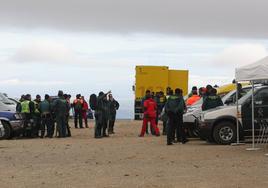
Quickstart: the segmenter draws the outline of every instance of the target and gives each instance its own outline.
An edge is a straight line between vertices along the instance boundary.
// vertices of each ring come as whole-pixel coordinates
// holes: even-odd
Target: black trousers
[[[74,117],[75,128],[78,128],[77,124],[78,122],[79,119],[79,128],[82,128],[83,126],[82,118],[83,120],[82,115],[82,111],[75,111],[75,119]]]
[[[174,134],[176,129],[177,129],[179,121],[179,117],[175,114],[172,113],[168,114],[168,118],[167,131],[167,144],[169,144],[173,142],[174,140]]]
[[[107,135],[106,131],[108,126],[108,120],[105,116],[102,121],[103,126],[102,124],[102,126],[103,130],[102,135],[103,136]]]
[[[108,134],[109,133],[113,133],[114,131],[114,126],[115,120],[114,119],[110,119],[109,122]]]
[[[35,136],[39,136],[39,130],[40,130],[42,125],[41,124],[41,115],[40,114],[36,114],[34,117],[34,126],[32,132],[33,130],[33,135]]]
[[[34,123],[34,122],[30,113],[24,113],[25,118],[24,120],[23,135],[25,137],[34,137],[33,133]]]
[[[41,119],[42,119],[40,130],[41,130],[41,137],[44,137],[45,133],[45,128],[47,131],[47,132],[46,136],[49,137],[53,137],[54,132],[53,128],[53,124],[52,120],[53,122],[51,115],[49,114],[44,114]]]
[[[186,139],[186,135],[183,124],[183,115],[181,114],[179,114],[178,119],[178,124],[176,132],[176,135],[177,141],[185,141]]]
[[[175,140],[175,133],[176,135],[177,141],[185,141],[186,139],[186,135],[183,126],[183,115],[181,114],[175,114],[172,113],[168,114],[167,134],[167,142],[168,144]]]
[[[163,121],[163,134],[166,134],[167,133],[167,129],[166,131],[167,127],[167,121]]]
[[[69,124],[69,115],[67,115],[66,118],[66,122],[67,136],[70,137],[71,137],[71,132]]]
[[[102,137],[102,130],[103,126],[102,119],[102,114],[100,112],[96,112],[95,110],[95,138],[99,138]]]

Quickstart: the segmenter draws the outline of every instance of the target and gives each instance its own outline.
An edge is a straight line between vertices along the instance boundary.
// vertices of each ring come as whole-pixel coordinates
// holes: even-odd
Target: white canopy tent
[[[254,63],[238,68],[236,68],[235,73],[235,77],[236,81],[240,82],[243,81],[250,81],[263,80],[267,80],[268,78],[268,57],[266,57]]]
[[[238,68],[236,68],[235,73],[235,78],[237,83],[243,81],[250,81],[252,85],[252,148],[249,148],[249,150],[255,150],[259,148],[255,148],[255,132],[254,124],[255,120],[254,113],[254,84],[256,81],[267,80],[268,80],[268,57],[266,57],[254,63]],[[239,125],[237,121],[237,130],[239,131]],[[238,91],[237,94],[238,96]],[[237,109],[238,111],[238,106]],[[239,137],[239,132],[238,134]]]

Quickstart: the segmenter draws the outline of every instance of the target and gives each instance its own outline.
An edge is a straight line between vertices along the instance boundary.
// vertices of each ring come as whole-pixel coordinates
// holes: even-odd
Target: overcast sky
[[[192,0],[183,1],[178,0],[54,0],[11,0],[7,1],[0,1],[0,64],[1,68],[0,79],[1,92],[5,92],[12,96],[18,96],[23,93],[42,94],[56,94],[59,88],[71,94],[81,93],[87,97],[92,92],[112,90],[116,98],[121,102],[120,117],[131,117],[133,112],[133,93],[130,88],[134,83],[136,65],[165,65],[175,69],[186,69],[190,71],[190,86],[196,85],[201,86],[208,83],[220,85],[231,82],[234,76],[234,68],[250,63],[267,56],[268,36],[267,12],[268,1],[262,0],[227,0],[223,1],[211,0],[204,0],[200,1]]]

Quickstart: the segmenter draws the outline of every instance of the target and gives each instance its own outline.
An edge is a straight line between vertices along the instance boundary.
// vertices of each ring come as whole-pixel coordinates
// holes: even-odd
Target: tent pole
[[[252,108],[252,148],[248,148],[245,150],[253,151],[261,149],[259,148],[255,148],[255,124],[254,126],[255,122],[255,118],[254,113],[255,112],[254,107],[255,109],[254,102],[254,81],[251,81],[252,87],[252,106],[251,104]]]
[[[239,127],[239,121],[238,117],[239,118],[238,114],[239,112],[238,97],[238,82],[236,82],[236,113],[237,111],[236,115],[236,119],[237,133],[237,142],[235,143],[230,144],[233,146],[241,145],[244,145],[244,143],[240,143]]]

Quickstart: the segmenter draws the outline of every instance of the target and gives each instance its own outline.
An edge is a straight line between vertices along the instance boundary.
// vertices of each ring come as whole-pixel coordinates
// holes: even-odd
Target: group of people
[[[86,129],[88,126],[88,111],[91,111],[90,106],[94,107],[95,113],[95,137],[97,138],[106,137],[110,134],[114,134],[114,125],[116,117],[116,111],[119,107],[119,103],[115,100],[110,92],[102,95],[102,91],[97,99],[96,97],[96,102],[93,101],[90,105],[81,94],[77,94],[75,100],[71,103],[71,95],[62,93],[64,91],[59,91],[57,96],[51,97],[47,93],[42,101],[40,95],[36,95],[36,97],[33,101],[30,94],[22,95],[20,100],[16,107],[16,111],[22,114],[24,118],[23,136],[32,138],[37,137],[43,138],[46,137],[51,138],[55,135],[60,138],[71,137],[71,132],[69,124],[70,114],[70,110],[73,109],[74,113],[74,127],[78,129],[78,121],[79,123],[79,128],[84,128],[83,123],[84,119]],[[109,125],[108,134],[106,132],[107,127]],[[55,129],[55,123],[56,125],[56,132]],[[98,132],[102,129],[101,133]]]
[[[148,132],[148,123],[150,122],[151,131],[154,136],[160,136],[160,132],[158,126],[158,117],[163,121],[163,135],[167,135],[167,145],[172,145],[173,143],[180,142],[184,144],[189,141],[186,136],[185,128],[183,122],[183,114],[187,111],[187,106],[191,106],[202,98],[203,99],[202,108],[203,111],[218,107],[223,105],[223,103],[220,96],[217,95],[217,90],[210,85],[207,85],[204,89],[204,87],[197,89],[196,85],[193,87],[191,92],[185,101],[183,97],[183,92],[180,88],[176,88],[174,92],[169,86],[166,91],[167,95],[166,97],[163,92],[159,92],[155,95],[152,91],[147,90],[144,98],[142,101],[143,117],[143,122],[141,131],[139,136],[142,137]]]
[[[119,103],[113,97],[110,90],[107,94],[101,91],[97,97],[95,94],[91,95],[90,99],[91,103],[91,107],[95,112],[94,114],[96,123],[95,124],[95,138],[100,139],[98,138],[109,137],[110,134],[114,134],[114,125],[116,117],[116,112],[119,108]],[[107,129],[108,127],[108,131],[107,133]]]
[[[53,138],[55,131],[55,122],[56,124],[56,136],[60,138],[65,137],[70,137],[71,133],[68,121],[69,119],[69,112],[71,108],[71,104],[70,101],[71,95],[65,94],[60,90],[57,97],[51,97],[47,93],[42,101],[40,95],[36,95],[36,97],[33,101],[30,94],[22,95],[20,101],[17,105],[16,111],[21,113],[24,117],[24,123],[23,136],[33,138],[38,137],[42,138],[46,137]]]
[[[184,144],[189,141],[186,137],[185,131],[183,127],[183,113],[185,112],[186,108],[185,102],[183,98],[183,93],[181,89],[177,88],[174,93],[171,88],[167,88],[167,97],[161,92],[159,92],[160,96],[158,97],[153,97],[152,93],[147,89],[146,94],[142,102],[143,112],[143,123],[140,135],[138,136],[143,137],[145,133],[148,126],[149,121],[153,131],[151,131],[155,136],[160,136],[160,132],[157,123],[157,119],[160,115],[163,122],[163,134],[167,136],[167,145],[171,145],[175,142],[180,142]]]

